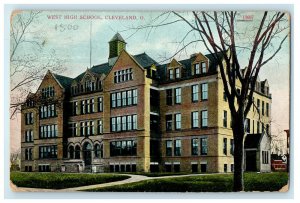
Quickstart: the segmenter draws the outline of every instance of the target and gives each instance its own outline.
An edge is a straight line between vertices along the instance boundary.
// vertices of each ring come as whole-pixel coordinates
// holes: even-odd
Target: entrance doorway
[[[256,151],[246,151],[246,171],[257,171],[256,162]]]
[[[92,156],[92,147],[90,143],[86,142],[83,147],[83,157],[85,165],[86,166],[87,166],[91,165],[92,159],[91,154]]]

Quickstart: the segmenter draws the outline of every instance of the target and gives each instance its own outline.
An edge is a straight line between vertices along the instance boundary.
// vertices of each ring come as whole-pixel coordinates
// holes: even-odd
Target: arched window
[[[96,144],[95,147],[95,158],[102,158],[102,152],[101,148],[103,148],[98,144]]]
[[[71,146],[69,148],[69,157],[70,159],[74,159],[74,148],[75,147]],[[80,150],[80,149],[79,148],[79,150]]]
[[[75,159],[80,159],[80,146],[77,145],[75,148]]]

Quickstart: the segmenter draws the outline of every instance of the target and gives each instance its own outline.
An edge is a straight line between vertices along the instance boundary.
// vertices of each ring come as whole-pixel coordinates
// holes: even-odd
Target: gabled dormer
[[[269,94],[269,85],[267,79],[266,79],[260,83],[261,89],[261,93],[262,93],[268,96]]]
[[[71,88],[71,93],[73,96],[76,95],[84,93],[94,92],[97,91],[101,91],[103,88],[103,80],[105,76],[105,74],[100,74],[92,72],[91,70],[87,68],[87,70],[72,81]]]
[[[182,73],[183,65],[174,58],[173,58],[169,64],[167,66],[167,76],[168,80],[180,79],[182,77]]]
[[[202,53],[199,53],[191,55],[191,62],[192,60],[191,66],[192,70],[191,71],[192,75],[196,75],[205,74],[208,72],[209,63],[209,59],[204,55]]]

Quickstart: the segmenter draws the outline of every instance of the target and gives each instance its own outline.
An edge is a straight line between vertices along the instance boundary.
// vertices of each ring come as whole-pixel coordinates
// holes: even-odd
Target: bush
[[[54,173],[50,173],[28,172],[29,173],[23,172],[11,172],[10,178],[13,183],[19,187],[41,188],[52,189],[59,189],[75,187],[90,185],[118,181],[129,178],[131,177],[126,175],[104,174],[76,174]]]

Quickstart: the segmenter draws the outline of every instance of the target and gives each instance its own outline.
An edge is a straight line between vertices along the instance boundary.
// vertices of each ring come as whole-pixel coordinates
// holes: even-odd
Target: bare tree
[[[142,29],[148,29],[148,34],[162,26],[183,22],[189,28],[184,36],[178,43],[178,50],[169,58],[171,58],[183,51],[189,46],[196,43],[202,43],[218,63],[218,65],[231,114],[232,122],[232,128],[234,140],[234,191],[240,191],[244,190],[244,175],[243,171],[244,161],[244,145],[246,118],[253,102],[253,94],[255,90],[255,85],[261,68],[274,58],[281,48],[284,41],[288,38],[289,32],[288,16],[282,12],[267,12],[260,13],[262,17],[255,22],[252,27],[239,27],[239,18],[243,13],[230,11],[226,12],[203,12],[193,11],[192,13],[186,12],[164,12],[145,25],[134,28],[135,32]],[[246,67],[243,71],[240,63],[242,55],[241,53],[248,55]],[[238,82],[241,86],[241,90],[239,93],[236,86]],[[194,35],[193,39],[188,36]]]
[[[47,51],[46,46],[47,42],[43,35],[43,31],[39,28],[36,27],[39,22],[39,17],[42,12],[38,11],[23,11],[21,12],[13,13],[11,19],[10,42],[11,47],[10,54],[10,73],[11,85],[10,83],[11,99],[10,107],[12,119],[21,109],[21,104],[23,104],[29,92],[33,91],[42,79],[47,69],[48,69],[54,72],[60,72],[64,70],[63,65],[64,61],[57,58],[54,50]]]

